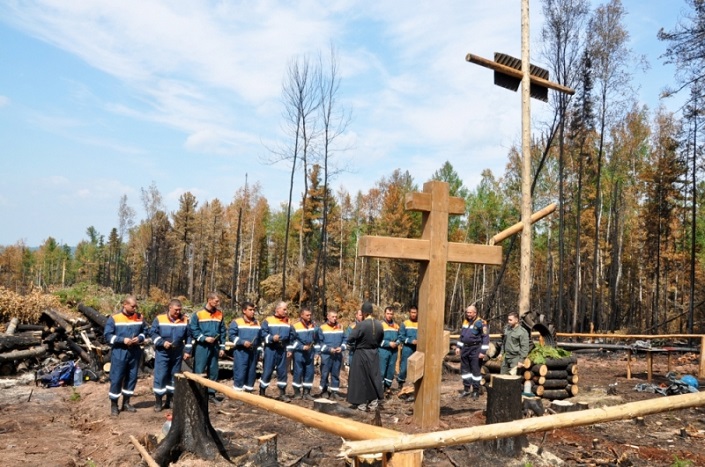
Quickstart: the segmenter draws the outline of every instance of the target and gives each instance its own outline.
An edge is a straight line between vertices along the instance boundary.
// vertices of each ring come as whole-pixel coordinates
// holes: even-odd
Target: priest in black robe
[[[347,401],[362,411],[375,409],[383,399],[384,394],[380,369],[378,349],[383,339],[384,334],[382,322],[372,317],[373,307],[371,303],[365,302],[362,306],[363,320],[351,331],[347,341],[348,347],[354,349],[353,357],[350,369],[348,387]]]

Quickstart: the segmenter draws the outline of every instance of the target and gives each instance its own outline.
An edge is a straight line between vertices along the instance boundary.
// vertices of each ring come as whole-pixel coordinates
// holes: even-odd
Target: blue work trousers
[[[198,342],[193,344],[194,359],[193,364],[194,373],[199,374],[206,374],[207,378],[212,381],[217,381],[219,370],[218,364],[220,348],[219,344],[216,343],[210,344]],[[215,395],[215,390],[211,388],[208,388],[209,395]]]
[[[174,390],[174,375],[181,371],[182,357],[183,347],[172,348],[170,349],[160,349],[156,351],[153,379],[153,392],[157,395],[161,396],[167,393],[173,394]]]
[[[385,348],[381,347],[378,349],[380,364],[380,371],[383,381],[384,388],[390,388],[394,379],[398,349]]]
[[[322,392],[329,390],[336,393],[340,390],[340,382],[339,377],[343,359],[342,354],[338,353],[339,354],[321,354],[321,373],[320,388]]]
[[[234,384],[234,388],[249,391],[253,391],[256,377],[256,370],[258,353],[256,348],[252,348],[248,349],[244,348],[237,348],[234,352],[234,366],[233,370]]]
[[[283,345],[267,345],[264,350],[263,371],[260,381],[260,387],[266,388],[268,387],[275,369],[277,373],[277,387],[282,388],[286,388],[288,380],[287,355],[286,347]]]
[[[397,376],[397,381],[400,388],[405,383],[407,375],[408,364],[408,360],[411,355],[416,351],[416,345],[407,344],[403,346],[402,351],[399,374]]]
[[[139,346],[133,346],[129,348],[113,348],[111,352],[110,383],[109,396],[111,400],[116,400],[122,395],[128,398],[132,396],[137,383],[138,372],[143,352]]]
[[[312,350],[304,351],[306,350],[295,350],[293,353],[294,358],[293,387],[298,388],[304,387],[311,390],[314,376],[314,363],[313,359],[314,353]]]

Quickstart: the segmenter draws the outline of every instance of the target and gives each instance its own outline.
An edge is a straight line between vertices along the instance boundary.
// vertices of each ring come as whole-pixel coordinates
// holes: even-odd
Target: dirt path
[[[133,435],[152,450],[167,414],[152,411],[151,377],[143,377],[139,382],[134,400],[138,413],[123,413],[117,418],[109,417],[108,384],[87,383],[79,387],[44,389],[29,385],[17,385],[0,389],[0,464],[11,466],[137,466],[141,459],[128,438]],[[496,459],[484,452],[481,443],[425,451],[424,466],[505,465],[598,465],[671,466],[677,460],[691,460],[694,466],[705,465],[705,407],[647,416],[643,427],[629,420],[563,430],[528,436],[530,443],[543,448],[544,457],[528,454],[518,460]],[[277,433],[281,465],[290,465],[303,458],[307,465],[344,466],[345,462],[337,457],[341,439],[238,402],[227,400],[217,407],[211,406],[211,420],[226,441],[233,458],[257,446],[256,437],[266,433]],[[605,354],[598,357],[579,357],[580,375],[580,393],[575,399],[589,403],[590,408],[664,396],[634,391],[637,382],[645,382],[645,372],[638,372],[633,380],[626,380],[624,355]],[[477,401],[460,398],[458,392],[461,388],[459,375],[445,374],[443,380],[441,410],[441,429],[466,427],[484,424],[485,395]],[[383,426],[410,433],[418,432],[412,421],[412,404],[392,397],[382,415]],[[183,456],[175,466],[233,465],[226,462],[207,462]],[[656,360],[656,383],[665,381],[666,361]],[[674,369],[681,374],[696,374],[696,361]],[[372,414],[352,411],[350,417],[362,422],[371,422]],[[635,366],[637,372],[646,367],[640,359]],[[297,405],[312,407],[312,402],[294,401]],[[612,395],[608,394],[610,384],[614,387]]]

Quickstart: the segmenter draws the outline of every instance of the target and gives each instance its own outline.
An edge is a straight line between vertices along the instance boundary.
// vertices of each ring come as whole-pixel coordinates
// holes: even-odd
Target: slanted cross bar
[[[415,239],[369,236],[362,237],[359,242],[359,256],[366,257],[415,260],[420,261],[419,318],[417,351],[424,354],[424,375],[416,384],[416,397],[414,409],[414,420],[423,430],[438,426],[440,413],[440,393],[442,370],[442,360],[449,350],[444,345],[443,333],[446,281],[446,267],[448,262],[500,265],[502,261],[502,248],[497,246],[448,242],[448,215],[459,215],[465,212],[465,203],[463,199],[449,196],[449,184],[437,180],[424,183],[423,192],[407,194],[405,209],[422,212],[422,239]]]

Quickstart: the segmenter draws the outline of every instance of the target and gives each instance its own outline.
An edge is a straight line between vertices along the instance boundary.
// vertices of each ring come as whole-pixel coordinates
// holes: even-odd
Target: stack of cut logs
[[[551,400],[557,400],[569,398],[578,394],[578,372],[577,359],[574,355],[558,359],[548,359],[542,364],[533,363],[527,358],[524,362],[524,369],[523,374],[525,381],[529,381],[531,385],[531,392],[539,397]],[[489,374],[500,373],[501,360],[490,360],[483,365],[482,370],[485,379],[489,380]]]
[[[103,330],[108,318],[92,308],[79,304],[78,310],[86,317],[70,319],[54,309],[44,309],[38,324],[20,324],[18,319],[14,318],[5,327],[5,332],[0,334],[0,376],[6,376],[29,370],[39,369],[46,358],[52,356],[62,361],[70,359],[81,360],[81,367],[90,369],[98,376],[102,371],[102,366],[110,349],[105,343],[103,337]]]

